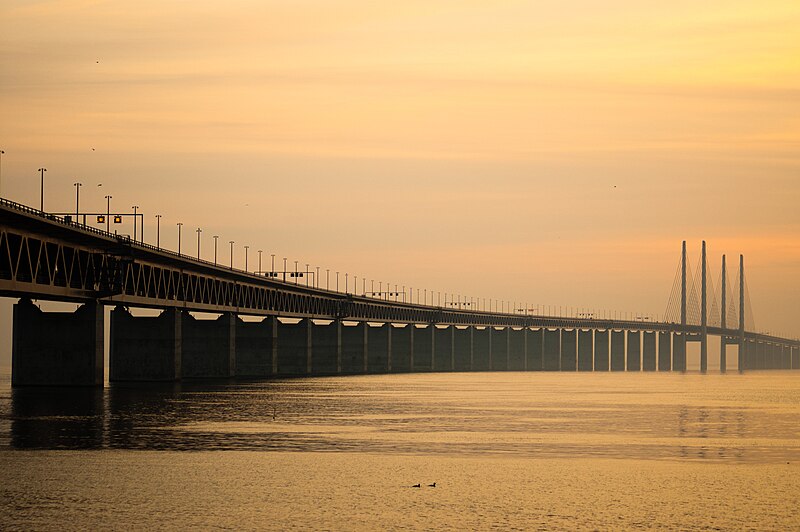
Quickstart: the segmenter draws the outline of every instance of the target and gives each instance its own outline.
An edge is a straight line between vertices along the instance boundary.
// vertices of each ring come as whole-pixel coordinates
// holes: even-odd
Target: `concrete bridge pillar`
[[[472,327],[473,331],[473,358],[472,371],[487,371],[491,370],[492,360],[492,327]]]
[[[236,375],[235,358],[236,316],[231,313],[225,313],[212,320],[198,320],[186,312],[181,312],[182,350],[182,360],[181,364],[183,377],[206,378],[232,377]]]
[[[611,331],[611,371],[625,371],[625,331],[621,330],[619,331]]]
[[[686,347],[687,339],[685,333],[677,333],[674,335],[673,348],[673,360],[672,367],[673,371],[686,372]]]
[[[311,331],[311,366],[308,372],[318,375],[333,375],[341,373],[342,369],[342,325],[340,320],[334,320],[328,324],[322,324],[314,323],[313,320],[309,320]]]
[[[540,328],[527,331],[527,344],[526,361],[528,370],[536,371],[540,371],[543,369],[544,337],[544,329]]]
[[[438,327],[432,324],[431,325],[434,337],[434,350],[432,364],[433,371],[453,371],[455,368],[454,360],[455,352],[455,327],[451,325],[445,328]]]
[[[800,346],[794,346],[791,350],[791,369],[800,369]]]
[[[490,369],[495,371],[508,369],[510,333],[511,329],[510,327],[501,328],[489,327],[491,351],[490,364]]]
[[[641,331],[627,331],[627,362],[626,371],[641,371]]]
[[[577,371],[577,329],[561,329],[561,358],[560,362],[561,366],[561,371]]]
[[[255,322],[244,321],[237,318],[236,323],[236,339],[235,343],[236,371],[237,376],[250,377],[263,377],[275,375],[277,371],[277,341],[278,321],[276,317],[271,316]]]
[[[296,323],[285,323],[278,320],[278,348],[277,352],[278,364],[278,375],[310,375],[313,369],[312,364],[312,329],[313,325],[310,319],[303,319]]]
[[[392,334],[392,366],[391,371],[396,372],[408,372],[413,371],[414,363],[414,338],[415,328],[413,324],[407,324],[400,327],[394,327]]]
[[[418,327],[412,324],[411,327],[414,327],[414,366],[411,371],[431,371],[433,367],[435,348],[435,336],[434,325],[430,324],[423,327]]]
[[[164,310],[158,317],[134,317],[125,307],[117,305],[111,313],[110,334],[110,354],[109,358],[110,382],[127,381],[179,381],[182,374],[182,312],[175,309]]]
[[[454,371],[471,371],[473,368],[473,351],[474,329],[473,327],[460,328],[453,326],[454,329],[455,361]]]
[[[656,350],[656,334],[652,331],[646,331],[643,333],[642,352],[642,367],[643,371],[656,371],[657,367]]]
[[[347,325],[341,324],[340,330],[341,358],[341,372],[351,374],[362,373],[366,373],[368,369],[369,335],[369,328],[366,322],[360,322],[356,325]]]
[[[561,329],[543,329],[544,334],[543,349],[543,359],[544,357],[543,368],[546,371],[561,371]]]
[[[14,305],[13,312],[12,353],[12,386],[104,386],[104,313],[102,305],[95,302],[84,304],[74,312],[43,312],[26,297]]]
[[[593,352],[594,348],[593,341],[593,330],[578,330],[578,371],[593,371]]]
[[[792,369],[792,350],[791,346],[785,345],[783,347],[783,364],[782,369]]]
[[[367,331],[368,341],[367,347],[368,351],[368,356],[367,369],[369,373],[386,373],[392,371],[392,332],[393,326],[389,323],[385,323],[379,326],[369,326]]]
[[[517,371],[523,371],[527,370],[527,359],[526,355],[527,343],[527,328],[515,329],[508,327],[508,333],[509,337],[508,342],[508,362],[507,369]]]
[[[766,356],[767,346],[765,342],[760,342],[760,341],[756,343],[756,351],[755,368],[761,370],[766,369],[767,366],[766,361]]]
[[[594,334],[594,371],[609,371],[610,367],[609,360],[609,355],[610,351],[609,346],[609,340],[610,334],[608,330],[596,330]]]
[[[658,333],[658,371],[671,371],[672,357],[672,334],[667,331],[662,331]]]

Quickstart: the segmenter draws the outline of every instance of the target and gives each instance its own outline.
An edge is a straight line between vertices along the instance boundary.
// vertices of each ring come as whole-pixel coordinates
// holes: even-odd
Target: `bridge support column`
[[[93,302],[82,305],[74,312],[43,312],[26,297],[15,304],[13,310],[12,365],[12,386],[104,386],[104,314],[102,305]]]
[[[626,371],[641,371],[641,331],[627,331],[627,360]]]
[[[611,331],[611,371],[625,371],[625,331]]]
[[[433,333],[435,337],[434,344],[433,371],[452,371],[455,369],[454,358],[455,327],[451,325],[445,328],[439,328],[432,324]]]
[[[389,323],[385,323],[379,326],[368,326],[367,334],[368,338],[367,342],[368,356],[367,369],[368,373],[386,373],[392,371],[392,325]]]
[[[539,371],[543,370],[544,336],[544,329],[540,327],[540,329],[528,330],[527,337],[527,351],[526,356],[527,368],[528,370]]]
[[[523,371],[527,369],[526,364],[527,329],[528,328],[515,329],[508,327],[508,333],[509,337],[508,342],[508,362],[507,369],[517,371]]]
[[[610,335],[608,330],[596,330],[594,334],[594,371],[609,371],[610,367],[609,360],[609,337]]]
[[[782,348],[783,358],[783,362],[782,369],[792,369],[792,351],[791,346],[785,345]]]
[[[658,371],[671,371],[672,355],[672,335],[670,332],[662,331],[658,333]]]
[[[489,327],[491,351],[490,364],[491,371],[508,370],[510,332],[511,328],[509,327],[498,329],[494,327]]]
[[[414,324],[407,324],[401,327],[394,327],[392,334],[392,364],[391,371],[396,372],[408,372],[413,371],[414,357],[413,349],[414,349]]]
[[[454,371],[471,371],[473,368],[473,353],[474,327],[459,328],[453,325],[454,332],[455,366]]]
[[[313,347],[312,338],[312,322],[308,319],[302,319],[297,323],[291,324],[278,321],[278,375],[308,375],[312,373],[312,351]]]
[[[265,377],[277,374],[277,318],[271,316],[255,322],[246,321],[236,318],[236,339],[235,343],[236,371],[237,376],[248,377]]]
[[[340,372],[349,374],[366,373],[368,368],[369,336],[369,328],[366,322],[360,322],[356,325],[352,326],[341,324],[340,328],[341,364]]]
[[[800,369],[800,346],[794,346],[791,350],[791,369]]]
[[[766,369],[766,356],[767,346],[765,342],[756,342],[756,359],[755,368],[761,370]]]
[[[409,326],[414,327],[414,365],[411,371],[431,371],[433,366],[435,347],[435,338],[434,327],[431,323],[424,327],[417,327],[412,324]]]
[[[577,371],[577,329],[561,329],[561,350],[560,357],[561,371]]]
[[[642,356],[642,367],[643,371],[656,371],[657,366],[656,351],[656,336],[655,332],[650,331],[646,331],[643,333]]]
[[[593,371],[593,330],[578,330],[578,371]]]
[[[319,375],[332,375],[342,373],[342,325],[340,320],[334,320],[328,324],[318,324],[313,322],[313,320],[309,320],[311,331],[311,366],[308,372]]]
[[[473,331],[473,358],[472,371],[488,371],[491,369],[492,357],[492,346],[491,339],[492,327],[486,327],[482,328],[472,327]]]
[[[110,335],[110,354],[109,359],[110,381],[114,382],[127,381],[164,381],[168,382],[180,380],[182,372],[182,321],[181,312],[175,309],[164,310],[158,317],[135,317],[124,307],[118,306],[111,312]]]
[[[231,313],[224,313],[214,320],[198,320],[186,312],[182,312],[181,330],[182,334],[182,377],[207,378],[234,377],[236,373],[235,363],[236,316]]]
[[[672,367],[673,371],[686,372],[686,349],[687,339],[685,333],[677,333],[674,335],[673,348],[673,362]]]
[[[544,338],[543,345],[543,369],[546,371],[561,371],[561,329],[543,329]]]

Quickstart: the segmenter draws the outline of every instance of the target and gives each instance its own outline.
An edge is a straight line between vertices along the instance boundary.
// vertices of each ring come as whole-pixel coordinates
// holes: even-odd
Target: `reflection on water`
[[[0,392],[0,445],[16,449],[75,449],[301,451],[348,451],[429,455],[490,455],[532,457],[591,457],[753,462],[774,462],[800,459],[800,376],[789,371],[740,376],[498,373],[399,375],[304,379],[257,382],[188,382],[172,385],[112,385],[103,390],[69,389],[11,389],[6,385]]]

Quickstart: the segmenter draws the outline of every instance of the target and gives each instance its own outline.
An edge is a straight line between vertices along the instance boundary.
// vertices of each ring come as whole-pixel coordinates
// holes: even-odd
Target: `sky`
[[[201,255],[213,258],[212,234],[220,236],[220,256],[229,261],[228,241],[235,240],[235,262],[242,267],[245,244],[253,267],[258,248],[268,255],[382,282],[461,295],[545,305],[659,315],[665,311],[683,240],[687,240],[693,265],[705,238],[715,280],[723,252],[732,263],[743,252],[756,327],[777,334],[800,337],[800,31],[800,5],[794,0],[627,1],[319,1],[141,2],[4,0],[0,14],[0,196],[38,207],[40,187],[38,168],[46,167],[45,210],[73,211],[76,181],[82,182],[81,209],[104,211],[106,194],[112,195],[111,211],[128,212],[136,204],[145,215],[145,241],[155,241],[155,214],[161,214],[161,244],[176,248],[179,222],[183,222],[183,250],[196,253],[196,228],[202,228]],[[0,305],[3,331],[10,327],[10,299]]]

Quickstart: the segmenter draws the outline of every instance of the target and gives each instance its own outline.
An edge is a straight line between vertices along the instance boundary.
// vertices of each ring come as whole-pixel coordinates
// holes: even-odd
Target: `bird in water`
[[[428,485],[428,487],[435,488],[436,486],[436,482],[433,483]]]
[[[420,488],[421,486],[422,485],[418,483],[418,484],[413,485],[412,488]]]

